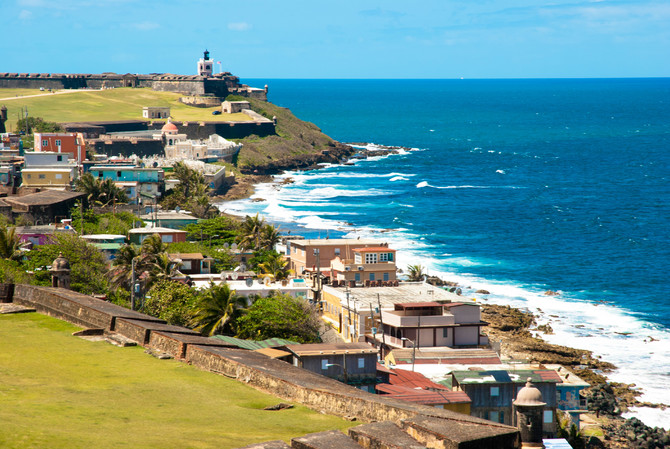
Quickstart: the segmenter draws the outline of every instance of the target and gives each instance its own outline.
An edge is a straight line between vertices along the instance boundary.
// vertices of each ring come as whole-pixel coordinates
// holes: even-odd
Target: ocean
[[[251,85],[269,85],[269,101],[290,108],[297,117],[314,123],[335,140],[407,147],[398,154],[353,161],[354,165],[327,165],[319,170],[286,173],[276,177],[277,182],[291,177],[293,184],[260,184],[254,197],[262,202],[244,200],[221,204],[222,210],[241,215],[259,213],[292,233],[312,237],[356,236],[381,239],[398,251],[398,267],[419,263],[430,273],[462,284],[465,294],[484,302],[509,305],[530,310],[553,328],[554,334],[541,336],[549,342],[591,350],[619,368],[608,377],[613,381],[633,383],[644,392],[640,400],[670,405],[670,300],[666,273],[670,265],[670,78],[659,79],[431,80],[244,80]],[[670,409],[635,409],[626,416],[637,416],[649,425],[670,428]],[[474,295],[477,289],[489,290],[491,295]],[[545,296],[547,289],[560,292],[559,296]]]

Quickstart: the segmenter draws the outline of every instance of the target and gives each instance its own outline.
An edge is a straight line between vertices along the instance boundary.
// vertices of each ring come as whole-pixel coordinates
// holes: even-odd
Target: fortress
[[[192,96],[209,96],[223,98],[230,94],[267,100],[267,86],[263,89],[253,88],[239,82],[239,78],[228,72],[213,74],[214,61],[209,58],[209,52],[205,50],[203,58],[198,61],[198,75],[152,74],[118,74],[110,72],[99,74],[63,74],[41,73],[0,73],[0,88],[56,89],[100,89],[124,87],[144,87],[159,91],[177,92]]]

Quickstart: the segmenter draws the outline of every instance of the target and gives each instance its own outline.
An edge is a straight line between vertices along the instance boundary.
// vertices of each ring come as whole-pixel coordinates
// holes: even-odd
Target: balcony
[[[423,327],[434,327],[454,325],[456,320],[452,314],[436,315],[425,315],[421,316],[415,315],[404,315],[395,311],[382,311],[382,320],[385,325],[387,325],[398,328],[407,327],[419,327],[419,323]]]

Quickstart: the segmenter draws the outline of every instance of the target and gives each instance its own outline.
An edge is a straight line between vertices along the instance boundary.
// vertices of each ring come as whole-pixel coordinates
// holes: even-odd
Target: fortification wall
[[[246,137],[253,134],[262,137],[275,134],[275,125],[272,121],[264,122],[173,122],[181,133],[186,134],[189,139],[208,139],[210,135],[217,134],[227,139],[237,139]],[[148,128],[153,129],[160,130],[164,124],[163,122],[154,122]]]
[[[227,376],[289,401],[294,401],[323,412],[339,416],[353,417],[365,421],[392,421],[401,425],[403,420],[429,417],[438,419],[446,440],[443,447],[478,448],[519,448],[518,429],[450,411],[391,399],[383,396],[371,394],[326,377],[252,351],[204,345],[226,345],[213,339],[188,334],[189,330],[166,325],[164,321],[108,303],[104,301],[64,289],[20,285],[15,285],[14,302],[35,308],[39,311],[84,327],[102,328],[108,331],[116,331],[142,345],[161,349],[184,355],[187,362],[200,368]],[[183,329],[184,333],[166,332],[168,328],[173,331]]]
[[[93,150],[97,154],[104,154],[110,156],[116,156],[120,155],[126,157],[134,155],[141,157],[157,155],[163,155],[164,151],[163,141],[143,138],[143,139],[136,138],[122,139],[104,139],[87,140],[88,148]]]

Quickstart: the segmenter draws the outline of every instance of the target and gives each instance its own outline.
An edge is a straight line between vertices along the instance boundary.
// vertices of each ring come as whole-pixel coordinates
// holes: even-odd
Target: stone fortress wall
[[[200,95],[211,94],[222,99],[231,94],[267,100],[266,90],[252,88],[239,82],[239,78],[228,72],[221,73],[210,76],[161,74],[150,75],[105,73],[101,74],[62,74],[40,73],[16,73],[0,72],[0,88],[50,89],[54,90],[67,89],[97,89],[131,87],[141,87],[150,88],[157,91],[176,92],[188,95]]]
[[[362,391],[334,380],[248,350],[232,349],[223,341],[198,335],[189,329],[168,325],[162,320],[66,289],[18,284],[11,295],[3,300],[34,308],[39,312],[70,322],[82,327],[120,335],[154,351],[165,351],[175,358],[204,370],[224,375],[286,400],[297,402],[321,412],[385,425],[412,436],[423,443],[432,442],[438,444],[429,446],[458,449],[518,449],[520,445],[519,432],[514,428],[446,410],[392,399]],[[417,444],[402,444],[396,439],[393,445],[375,447],[416,448]]]

